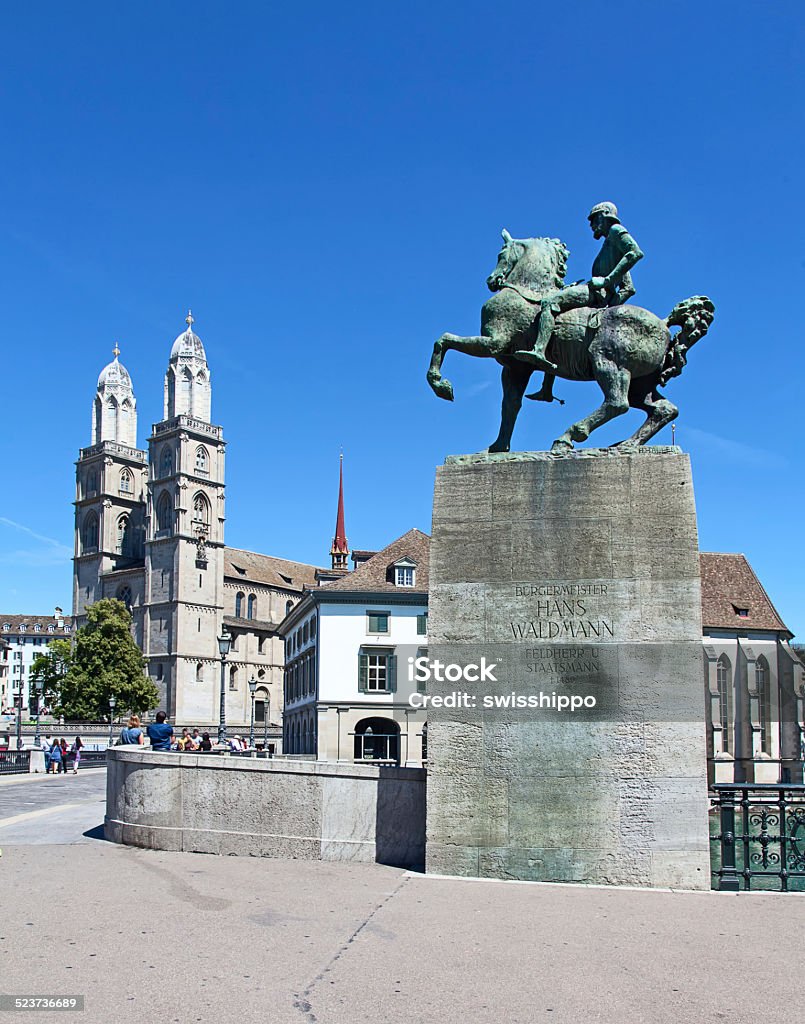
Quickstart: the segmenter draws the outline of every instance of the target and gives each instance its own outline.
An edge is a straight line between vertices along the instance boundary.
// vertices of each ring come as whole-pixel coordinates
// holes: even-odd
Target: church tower
[[[188,313],[186,330],[173,342],[164,384],[164,420],[154,425],[149,442],[149,478],[147,488],[147,533],[145,546],[147,623],[144,649],[150,676],[162,694],[162,706],[173,719],[208,721],[215,720],[219,665],[217,638],[223,615],[224,495],[224,443],[222,427],[211,424],[211,386],[206,354],[200,338],[192,331],[193,317]]]
[[[348,572],[349,547],[345,532],[344,498],[343,491],[343,452],[340,457],[339,478],[339,492],[335,533],[330,550],[331,562],[331,570],[341,572]]]
[[[91,446],[80,450],[76,467],[75,538],[73,613],[81,626],[87,606],[104,597],[115,597],[124,601],[134,614],[136,632],[144,551],[146,453],[136,447],[137,419],[135,398],[130,375],[119,361],[120,350],[115,344],[113,361],[100,372],[92,409]]]

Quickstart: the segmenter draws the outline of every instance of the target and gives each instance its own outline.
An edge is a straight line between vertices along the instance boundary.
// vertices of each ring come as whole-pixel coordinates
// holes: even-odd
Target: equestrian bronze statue
[[[590,280],[564,285],[568,251],[559,239],[541,238],[515,239],[504,229],[504,244],[487,285],[494,294],[481,309],[481,335],[467,338],[445,333],[435,343],[427,379],[436,396],[453,401],[453,386],[440,374],[444,356],[451,349],[471,355],[496,359],[502,366],[503,399],[500,432],[488,452],[509,452],[513,430],[530,377],[536,368],[546,371],[541,389],[527,398],[551,402],[554,377],[599,383],[605,401],[589,415],[573,424],[552,444],[552,453],[567,451],[604,423],[634,407],[646,413],[646,421],[628,438],[614,447],[627,450],[644,444],[678,415],[678,409],[657,390],[683,371],[690,347],[706,334],[714,317],[714,304],[705,296],[694,296],[677,304],[665,320],[644,309],[625,303],[635,293],[630,271],[644,254],[620,221],[614,204],[606,202],[595,205],[588,218],[595,237],[604,240]]]

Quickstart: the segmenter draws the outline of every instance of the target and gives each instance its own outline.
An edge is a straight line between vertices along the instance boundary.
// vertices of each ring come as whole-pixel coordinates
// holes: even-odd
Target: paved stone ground
[[[105,772],[73,778],[0,783],[0,992],[85,994],[87,1009],[83,1014],[36,1013],[32,1020],[101,1024],[131,1021],[302,1024],[395,1024],[405,1022],[511,1024],[604,1022],[608,1024],[752,1024],[772,1018],[788,1019],[800,1004],[801,951],[805,940],[805,897],[799,895],[654,892],[418,877],[392,868],[153,852],[119,847],[98,839]]]

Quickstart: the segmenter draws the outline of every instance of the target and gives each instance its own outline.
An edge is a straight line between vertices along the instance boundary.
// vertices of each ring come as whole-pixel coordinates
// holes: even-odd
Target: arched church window
[[[247,617],[252,620],[255,616],[256,604],[256,596],[252,594],[248,599],[248,604]]]
[[[237,690],[238,676],[238,670],[237,666],[231,666],[229,674],[229,690]]]
[[[209,504],[206,498],[202,493],[198,493],[194,498],[193,505],[193,509],[192,522],[197,525],[209,525]]]
[[[285,613],[286,617],[289,614],[293,607],[293,601],[289,600],[286,602],[285,609]]]
[[[192,415],[192,394],[193,376],[189,369],[185,368],[182,373],[180,384],[181,389],[180,404],[180,408],[176,411]]]
[[[94,511],[90,511],[86,516],[84,520],[82,532],[82,539],[83,553],[97,552],[98,546],[99,520],[97,515]]]
[[[769,665],[765,657],[761,656],[757,661],[755,666],[756,688],[758,703],[758,723],[760,727],[760,749],[763,754],[771,754],[771,702]]]
[[[158,501],[157,508],[157,532],[161,534],[164,533],[171,533],[173,528],[173,503],[170,495],[167,491],[163,491]]]
[[[242,592],[238,592],[236,596],[235,605],[235,617],[242,617],[243,611],[243,603],[245,596]]]
[[[723,752],[729,753],[732,745],[730,736],[731,722],[731,664],[726,655],[722,655],[718,660],[716,669],[718,700],[718,714],[721,731]]]
[[[202,663],[197,663],[196,668],[196,682],[203,682],[203,667]]]
[[[132,594],[131,587],[127,585],[119,587],[116,596],[117,600],[121,601],[130,612],[132,604]]]
[[[126,398],[120,407],[119,418],[119,433],[116,439],[124,444],[130,442],[129,434],[131,425],[132,413],[132,405]]]
[[[119,517],[117,522],[116,539],[116,550],[118,554],[124,555],[129,554],[130,541],[129,516],[125,514]]]
[[[160,473],[162,477],[166,477],[172,475],[173,471],[173,454],[170,446],[165,446],[162,451],[160,462]]]
[[[86,496],[91,496],[97,493],[98,489],[98,475],[97,470],[93,469],[88,472],[86,479]]]
[[[133,479],[129,469],[122,469],[120,476],[119,490],[121,494],[131,494],[133,491]]]
[[[209,475],[209,456],[207,450],[204,446],[199,446],[196,451],[195,464],[196,473],[200,475],[207,476]]]
[[[105,414],[106,422],[104,432],[104,440],[118,440],[118,406],[115,398],[109,398],[106,405]]]

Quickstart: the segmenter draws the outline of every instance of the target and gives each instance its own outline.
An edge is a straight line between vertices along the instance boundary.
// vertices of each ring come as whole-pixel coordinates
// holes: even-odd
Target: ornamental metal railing
[[[711,862],[715,888],[722,891],[767,890],[805,892],[805,784],[724,784],[713,785],[711,792]]]
[[[31,752],[28,750],[2,750],[0,753],[0,775],[28,773],[30,766],[30,760]]]

